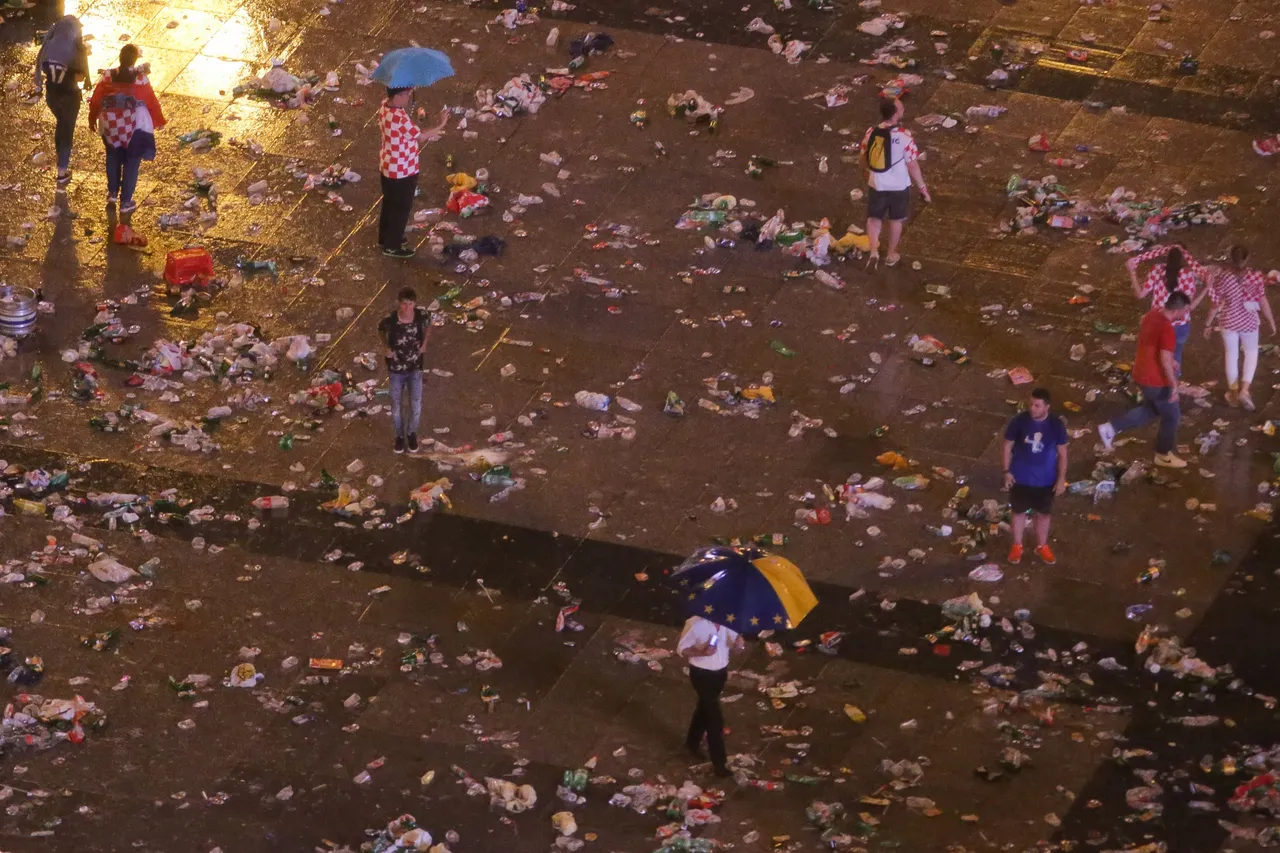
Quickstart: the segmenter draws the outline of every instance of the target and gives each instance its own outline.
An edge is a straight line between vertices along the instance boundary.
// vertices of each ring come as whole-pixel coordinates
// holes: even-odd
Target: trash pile
[[[37,694],[19,693],[7,704],[0,725],[0,752],[22,749],[44,750],[64,741],[76,744],[83,743],[87,733],[102,729],[106,724],[106,716],[95,705],[79,696],[70,699],[46,698]]]
[[[731,249],[739,244],[754,245],[757,250],[764,251],[776,245],[788,254],[806,259],[815,266],[826,266],[834,258],[858,258],[870,249],[870,241],[858,226],[850,225],[846,233],[837,238],[831,235],[831,222],[825,218],[813,223],[787,223],[784,210],[779,210],[769,217],[755,211],[755,201],[719,193],[707,193],[695,199],[675,223],[677,230],[696,230],[705,232],[703,242],[707,249]],[[819,272],[815,275],[821,282],[834,289],[843,289],[844,285],[837,277]]]
[[[285,70],[283,60],[273,59],[269,70],[263,74],[244,81],[233,88],[233,97],[245,96],[255,100],[264,101],[279,109],[297,109],[308,106],[319,100],[326,88],[321,82],[321,77],[314,73],[296,77]],[[337,75],[330,71],[335,85]]]

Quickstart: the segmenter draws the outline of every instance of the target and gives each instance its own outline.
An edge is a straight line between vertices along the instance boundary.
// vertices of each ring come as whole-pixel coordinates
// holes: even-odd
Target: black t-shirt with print
[[[403,373],[423,370],[424,361],[421,351],[426,335],[430,315],[424,307],[415,307],[414,317],[408,322],[401,322],[397,312],[393,312],[382,320],[378,330],[385,335],[392,355],[385,359],[389,371],[395,373]]]

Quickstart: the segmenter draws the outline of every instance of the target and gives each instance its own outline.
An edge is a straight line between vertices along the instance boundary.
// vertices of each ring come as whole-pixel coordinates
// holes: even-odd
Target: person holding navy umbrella
[[[706,740],[715,776],[730,777],[723,735],[724,723],[719,700],[727,679],[730,650],[746,648],[740,632],[757,634],[765,630],[793,629],[818,603],[797,567],[785,559],[754,547],[717,546],[698,550],[672,573],[690,615],[677,644],[677,653],[689,663],[690,680],[699,700],[686,739],[686,749],[700,758],[702,740]]]
[[[448,59],[443,53],[422,48],[410,48],[388,52],[371,76],[387,85],[387,97],[382,103],[378,113],[381,141],[379,161],[382,193],[378,239],[385,256],[402,259],[412,258],[415,251],[404,242],[418,182],[420,147],[420,138],[438,139],[447,123],[449,112],[444,110],[436,127],[424,131],[416,125],[411,115],[414,88],[426,87],[454,73]]]
[[[701,745],[705,738],[715,775],[719,777],[730,776],[724,739],[724,720],[719,700],[726,684],[731,649],[741,652],[745,647],[744,640],[737,632],[699,616],[693,616],[687,620],[677,644],[677,652],[689,664],[690,680],[698,699],[686,740],[686,747],[695,757],[702,758]]]

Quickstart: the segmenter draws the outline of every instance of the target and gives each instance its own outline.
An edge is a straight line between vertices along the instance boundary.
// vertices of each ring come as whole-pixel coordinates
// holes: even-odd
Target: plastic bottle
[[[1161,571],[1160,566],[1149,566],[1141,572],[1136,582],[1145,584],[1159,578]]]
[[[789,358],[794,357],[796,353],[779,340],[775,339],[770,344],[771,349],[780,355]]]
[[[252,505],[259,510],[264,510],[287,509],[290,503],[288,496],[264,496],[256,498],[252,501]]]

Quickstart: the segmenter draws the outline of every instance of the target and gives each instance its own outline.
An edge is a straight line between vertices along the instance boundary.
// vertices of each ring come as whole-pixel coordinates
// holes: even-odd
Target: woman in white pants
[[[1272,336],[1276,336],[1276,325],[1273,314],[1265,295],[1265,277],[1261,272],[1247,266],[1248,250],[1243,246],[1238,245],[1231,248],[1229,266],[1214,268],[1210,293],[1213,304],[1205,329],[1205,337],[1209,338],[1214,318],[1220,316],[1226,363],[1226,374],[1229,387],[1225,395],[1228,404],[1254,411],[1255,407],[1250,395],[1250,387],[1257,367],[1260,322],[1259,313],[1266,317]],[[1243,369],[1238,363],[1243,348]]]

